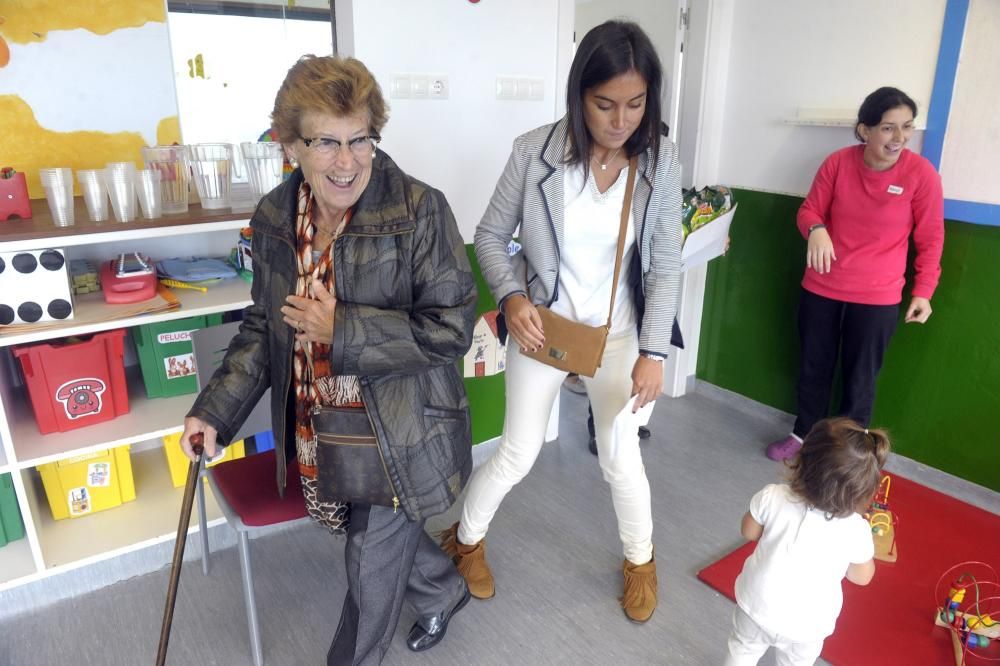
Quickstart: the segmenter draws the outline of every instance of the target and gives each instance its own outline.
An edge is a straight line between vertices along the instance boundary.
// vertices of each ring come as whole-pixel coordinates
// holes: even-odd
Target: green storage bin
[[[0,474],[0,548],[10,542],[23,538],[25,534],[10,473]]]
[[[177,396],[197,392],[197,377],[190,332],[222,323],[222,313],[143,325],[130,329],[137,349],[146,391],[149,398]]]

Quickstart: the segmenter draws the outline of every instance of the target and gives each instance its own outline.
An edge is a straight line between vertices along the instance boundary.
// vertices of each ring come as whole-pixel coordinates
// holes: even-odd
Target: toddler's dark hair
[[[790,466],[792,473],[790,484],[792,490],[814,507],[832,517],[843,518],[855,513],[875,495],[881,479],[881,471],[890,450],[890,442],[884,430],[864,428],[850,418],[837,417],[819,421],[808,434],[796,459]]]

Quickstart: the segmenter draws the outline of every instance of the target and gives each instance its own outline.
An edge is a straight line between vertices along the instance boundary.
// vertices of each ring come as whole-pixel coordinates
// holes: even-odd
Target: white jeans
[[[733,616],[733,628],[728,640],[728,654],[724,666],[755,666],[769,647],[775,646],[775,666],[813,666],[820,655],[824,641],[797,642],[764,630],[746,613],[737,606]]]
[[[552,406],[567,373],[543,364],[521,354],[512,339],[509,345],[506,373],[506,406],[504,431],[498,449],[492,457],[475,472],[469,484],[458,532],[459,542],[472,545],[485,537],[489,524],[507,493],[529,473],[540,451]],[[613,429],[615,418],[629,401],[632,386],[631,373],[638,355],[638,342],[634,332],[608,338],[601,366],[593,378],[580,377],[586,385],[594,415],[599,462],[605,480],[609,482],[625,558],[634,564],[644,564],[652,558],[652,525],[650,491],[639,449],[637,428],[633,427],[629,437],[621,438],[613,448]]]

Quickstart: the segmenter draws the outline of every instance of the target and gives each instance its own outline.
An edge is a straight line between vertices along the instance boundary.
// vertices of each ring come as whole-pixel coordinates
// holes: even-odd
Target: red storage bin
[[[123,360],[124,328],[95,334],[90,337],[14,347],[13,352],[20,362],[26,381],[38,428],[42,434],[67,431],[110,420],[129,411],[129,402]]]

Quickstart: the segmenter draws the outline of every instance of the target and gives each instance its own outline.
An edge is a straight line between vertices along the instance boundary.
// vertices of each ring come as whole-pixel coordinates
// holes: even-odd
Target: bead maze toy
[[[887,475],[882,477],[877,491],[871,505],[865,515],[871,526],[875,548],[875,559],[886,562],[896,562],[898,555],[895,534],[896,517],[890,509],[888,500],[891,483],[891,477]]]
[[[934,595],[935,601],[944,604],[936,608],[935,625],[950,629],[956,666],[963,666],[972,658],[990,662],[1000,662],[1000,652],[995,648],[1000,637],[1000,619],[994,619],[993,615],[1000,616],[1000,579],[993,567],[983,562],[970,561],[955,565],[944,572],[935,586]]]

